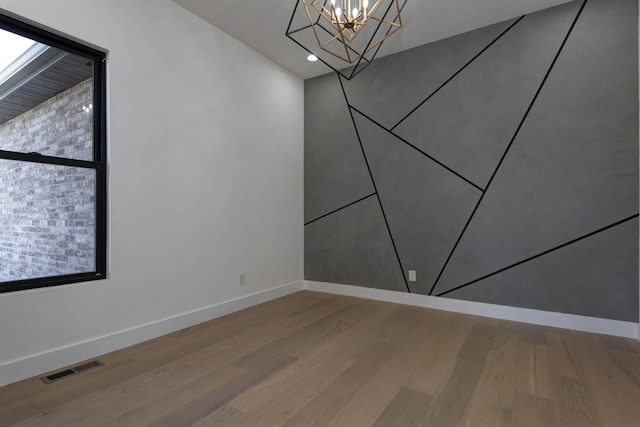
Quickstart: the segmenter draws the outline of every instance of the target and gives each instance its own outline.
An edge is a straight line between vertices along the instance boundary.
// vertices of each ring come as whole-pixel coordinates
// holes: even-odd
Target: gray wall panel
[[[442,292],[613,223],[638,212],[637,53],[637,14],[631,0],[589,1],[529,116],[451,260],[435,291]],[[612,29],[625,30],[626,38]],[[611,8],[606,3],[628,6]]]
[[[393,237],[404,267],[404,273],[407,278],[408,270],[417,270],[417,281],[409,284],[412,292],[425,294],[429,292],[457,237],[479,199],[481,192],[477,189],[409,146],[393,135],[359,114],[355,112],[355,123],[362,141]]]
[[[457,71],[507,29],[516,20],[511,20],[466,33],[437,42],[417,47],[402,53],[391,55],[377,59],[356,77],[349,81],[344,81],[345,88],[351,104],[388,128],[392,127]]]
[[[574,2],[527,16],[399,126],[395,132],[483,188],[486,186],[499,161],[515,132],[551,64],[579,9],[579,3]]]
[[[310,280],[353,285],[367,286],[375,288],[407,292],[398,261],[376,197],[373,196],[347,208],[307,225],[305,229],[305,279]]]
[[[598,317],[633,322],[638,322],[638,305],[628,301],[638,301],[638,271],[637,267],[638,253],[638,219],[613,228],[504,272],[448,294],[449,297],[489,303]]]
[[[374,192],[364,159],[337,76],[333,73],[305,81],[305,144],[304,167],[305,190],[304,195],[304,215],[306,223]]]

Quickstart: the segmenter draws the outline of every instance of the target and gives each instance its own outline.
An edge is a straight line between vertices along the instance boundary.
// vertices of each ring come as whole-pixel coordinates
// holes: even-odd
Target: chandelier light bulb
[[[358,16],[358,10],[357,8],[353,8],[352,13],[352,18],[354,18]]]
[[[340,7],[336,7],[338,8],[335,8],[335,11],[337,19],[339,20],[342,18],[340,18],[342,14],[342,11]]]

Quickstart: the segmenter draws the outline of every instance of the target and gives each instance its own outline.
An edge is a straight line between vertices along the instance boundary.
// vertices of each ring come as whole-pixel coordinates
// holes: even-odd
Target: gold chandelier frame
[[[298,0],[294,9],[286,34],[291,39],[310,53],[316,56],[327,65],[348,79],[352,78],[372,61],[383,43],[403,27],[401,13],[407,0]],[[316,46],[305,45],[296,38],[296,33],[312,30]],[[341,72],[338,68],[344,68],[339,65],[331,65],[331,57],[344,62],[351,71]],[[293,25],[294,17],[303,20],[299,15],[304,15],[305,25],[300,24],[296,29]],[[365,27],[370,36],[363,35]],[[330,57],[324,56],[326,52]]]

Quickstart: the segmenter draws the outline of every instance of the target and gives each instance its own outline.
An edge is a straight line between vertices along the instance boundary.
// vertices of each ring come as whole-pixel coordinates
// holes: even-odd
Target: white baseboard
[[[315,291],[364,298],[453,312],[554,327],[636,339],[640,339],[640,325],[636,323],[590,317],[584,316],[505,306],[445,298],[360,287],[320,282],[304,281],[304,289]]]
[[[297,292],[303,289],[303,282],[299,281],[238,298],[134,327],[95,338],[0,364],[0,386],[5,385],[38,375],[133,345],[226,315],[250,307]]]

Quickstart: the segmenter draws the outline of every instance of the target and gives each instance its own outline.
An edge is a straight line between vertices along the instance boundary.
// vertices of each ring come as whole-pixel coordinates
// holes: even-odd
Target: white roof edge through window
[[[4,70],[7,66],[13,62],[35,43],[35,41],[23,36],[21,36],[10,31],[0,28],[0,71]]]
[[[35,43],[21,55],[4,69],[5,70],[0,71],[0,85],[16,74],[26,66],[50,48],[50,46],[39,43]]]

